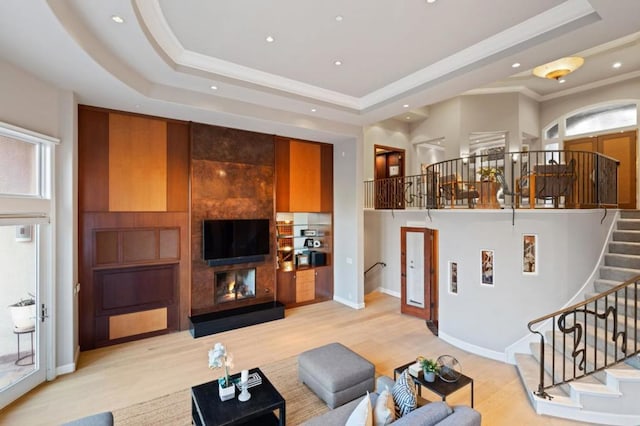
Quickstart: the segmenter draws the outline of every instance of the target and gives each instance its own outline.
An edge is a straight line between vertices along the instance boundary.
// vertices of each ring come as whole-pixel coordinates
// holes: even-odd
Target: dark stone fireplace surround
[[[275,238],[271,238],[270,254],[261,261],[230,265],[210,266],[202,258],[202,221],[206,219],[244,219],[267,218],[274,221],[274,205],[275,155],[274,136],[270,135],[195,123],[191,123],[191,276],[191,305],[190,328],[192,335],[196,337],[284,317],[284,306],[275,301],[275,283],[276,279],[275,258]],[[216,303],[216,273],[243,269],[255,269],[255,297],[245,297],[231,301]]]

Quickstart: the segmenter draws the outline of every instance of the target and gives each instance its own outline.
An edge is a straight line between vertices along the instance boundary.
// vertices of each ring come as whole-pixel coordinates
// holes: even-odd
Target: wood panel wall
[[[207,219],[245,219],[266,218],[271,220],[273,233],[274,207],[274,137],[270,135],[201,124],[191,123],[191,261],[192,275],[191,302],[192,315],[229,309],[251,304],[274,300],[275,280],[275,236],[271,238],[271,254],[262,262],[210,267],[202,258],[202,220]],[[214,281],[216,272],[245,268],[256,268],[256,298],[247,299],[215,305]]]
[[[180,329],[188,329],[190,312],[189,221],[189,123],[80,105],[78,113],[79,161],[78,195],[79,211],[79,263],[81,286],[79,309],[80,345],[83,350]],[[105,286],[105,277],[125,278],[131,291],[123,291],[121,286]],[[108,307],[106,296],[119,299],[117,310]],[[159,276],[156,271],[170,271]]]

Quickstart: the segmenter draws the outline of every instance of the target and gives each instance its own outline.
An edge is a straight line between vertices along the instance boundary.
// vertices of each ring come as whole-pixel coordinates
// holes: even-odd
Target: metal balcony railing
[[[498,208],[584,208],[617,207],[617,173],[618,161],[598,153],[578,151],[526,151],[521,152],[477,155],[449,160],[433,164],[427,167],[423,174],[374,180],[364,182],[365,208],[389,209]]]

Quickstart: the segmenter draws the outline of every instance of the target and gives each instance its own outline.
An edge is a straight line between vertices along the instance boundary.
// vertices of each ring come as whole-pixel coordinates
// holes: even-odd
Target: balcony
[[[598,153],[581,151],[525,151],[505,153],[500,152],[454,159],[433,164],[425,168],[424,173],[419,175],[364,181],[364,207],[368,209],[445,209],[468,208],[501,209],[505,208],[522,209],[557,208],[571,209],[590,208],[616,208],[618,204],[617,187],[617,175],[618,161]]]

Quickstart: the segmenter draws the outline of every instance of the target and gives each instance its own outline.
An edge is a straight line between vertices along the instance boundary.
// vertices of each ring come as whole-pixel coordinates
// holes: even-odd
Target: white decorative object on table
[[[219,389],[219,394],[221,401],[225,401],[231,399],[235,396],[235,388],[229,377],[229,368],[233,367],[232,355],[227,354],[226,348],[220,343],[216,343],[212,349],[208,351],[209,363],[209,368],[214,369],[224,367],[225,375],[218,379]]]
[[[239,401],[244,402],[250,399],[251,395],[248,391],[248,370],[242,370],[241,375],[241,385],[242,391],[238,397]]]

